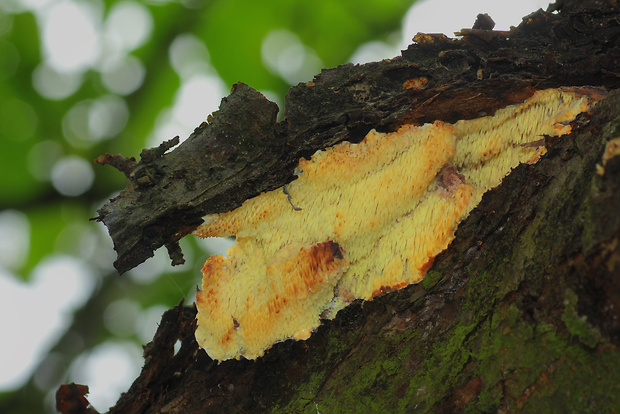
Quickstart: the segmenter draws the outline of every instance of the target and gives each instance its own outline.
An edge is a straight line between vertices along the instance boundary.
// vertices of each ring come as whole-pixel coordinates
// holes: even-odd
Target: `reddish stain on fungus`
[[[372,292],[372,297],[380,297],[392,292],[396,291],[408,285],[408,283],[402,283],[397,285],[389,286],[382,286],[378,289]]]
[[[435,259],[435,257],[430,257],[429,260],[420,267],[420,272],[425,275],[427,271],[431,268]]]
[[[203,279],[203,290],[197,293],[198,321],[210,320],[208,327],[210,334],[198,341],[200,345],[213,351],[212,357],[220,360],[240,357],[239,348],[243,343],[244,356],[252,358],[262,355],[267,345],[263,338],[271,332],[280,332],[280,341],[289,337],[307,338],[312,330],[307,328],[299,329],[298,321],[308,320],[303,326],[319,326],[319,313],[315,311],[312,302],[306,299],[316,295],[332,294],[334,276],[346,269],[347,263],[343,258],[338,244],[330,240],[317,244],[288,250],[283,254],[273,259],[260,280],[250,280],[240,288],[232,283],[234,278],[230,271],[235,269],[235,264],[218,268],[211,265],[205,265],[204,269],[211,273]],[[269,294],[261,295],[256,282],[269,286]],[[252,265],[248,267],[241,266],[248,275],[257,275],[257,269]],[[212,256],[207,262],[220,262],[227,259],[220,256]],[[208,285],[217,285],[217,290],[208,288]],[[197,335],[202,329],[199,325]]]

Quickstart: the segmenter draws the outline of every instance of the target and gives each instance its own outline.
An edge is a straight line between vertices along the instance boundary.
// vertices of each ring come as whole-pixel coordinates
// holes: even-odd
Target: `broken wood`
[[[178,241],[198,226],[204,215],[232,210],[259,193],[280,187],[294,179],[293,171],[299,159],[344,140],[358,143],[373,127],[381,132],[394,131],[404,124],[421,124],[440,120],[452,123],[460,119],[472,119],[525,99],[536,90],[552,87],[591,85],[615,88],[619,81],[617,65],[618,33],[615,11],[592,10],[574,14],[558,15],[539,11],[529,16],[506,37],[502,35],[481,38],[476,31],[455,41],[442,35],[416,35],[414,42],[399,58],[360,65],[349,64],[322,71],[313,81],[293,87],[286,96],[283,121],[276,122],[278,107],[247,85],[237,84],[208,122],[199,126],[187,140],[169,152],[146,156],[134,165],[120,168],[131,180],[121,194],[100,208],[96,219],[106,224],[118,255],[115,267],[122,274],[153,255],[153,251],[164,245],[174,252],[174,262],[182,262]]]
[[[214,363],[195,342],[195,308],[181,305],[165,313],[154,340],[145,347],[145,365],[140,376],[110,413],[167,412],[384,412],[388,406],[393,412],[527,412],[572,411],[612,412],[618,409],[620,358],[620,214],[620,156],[609,158],[601,176],[596,172],[607,141],[620,135],[619,65],[620,9],[597,2],[564,2],[559,15],[537,11],[506,36],[471,33],[456,41],[441,35],[420,35],[400,58],[362,65],[345,65],[322,72],[311,82],[293,87],[287,96],[284,122],[275,122],[277,109],[246,85],[238,84],[208,125],[202,124],[186,142],[159,158],[136,164],[128,188],[99,211],[99,219],[108,225],[118,253],[117,269],[122,273],[144,260],[159,246],[170,245],[199,225],[202,215],[230,210],[258,193],[279,187],[293,179],[292,171],[298,159],[342,140],[358,141],[372,128],[391,132],[403,124],[476,118],[527,98],[536,90],[550,87],[596,85],[613,90],[595,108],[591,116],[578,119],[570,136],[561,138],[538,164],[519,166],[462,222],[450,247],[436,259],[422,283],[343,309],[333,321],[327,321],[306,341],[277,343],[262,359]],[[174,353],[176,340],[181,340],[181,349]]]

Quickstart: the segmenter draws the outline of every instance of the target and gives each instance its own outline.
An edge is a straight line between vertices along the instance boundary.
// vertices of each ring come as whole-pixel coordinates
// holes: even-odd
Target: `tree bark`
[[[324,324],[306,341],[277,343],[259,360],[215,363],[194,342],[195,308],[180,305],[166,312],[154,340],[145,347],[143,372],[110,413],[315,412],[615,412],[620,406],[620,227],[620,156],[609,159],[601,176],[596,169],[608,141],[620,135],[619,65],[620,10],[606,2],[559,2],[560,14],[537,11],[508,33],[488,30],[484,19],[457,41],[438,35],[421,35],[399,58],[360,66],[346,65],[322,72],[311,82],[293,87],[287,96],[284,122],[275,123],[275,108],[247,86],[238,84],[209,125],[200,126],[189,140],[165,156],[143,157],[139,164],[120,162],[132,181],[122,194],[98,212],[108,226],[119,256],[117,267],[122,273],[146,258],[154,247],[173,244],[198,224],[202,215],[231,209],[258,193],[289,183],[296,160],[342,140],[358,141],[372,128],[389,132],[403,124],[475,118],[531,96],[535,90],[552,87],[594,85],[611,89],[608,97],[598,103],[591,115],[578,118],[570,136],[564,136],[536,165],[520,165],[462,222],[450,247],[436,259],[423,282],[370,301],[355,303]],[[182,343],[179,352],[173,352],[177,339]],[[143,220],[155,210],[154,219]]]
[[[496,32],[485,29],[467,30],[462,40],[454,40],[441,35],[421,35],[399,58],[361,65],[348,64],[324,71],[311,82],[292,87],[285,100],[285,120],[276,124],[277,106],[246,85],[237,84],[208,123],[204,123],[179,147],[164,155],[174,142],[163,144],[159,148],[143,151],[140,162],[106,154],[95,161],[117,167],[127,175],[130,182],[120,195],[102,207],[96,219],[105,222],[119,256],[114,265],[121,274],[153,256],[153,251],[162,246],[167,246],[174,265],[183,261],[177,241],[201,224],[203,215],[223,212],[236,208],[245,200],[263,192],[283,186],[294,178],[293,171],[299,159],[344,140],[358,143],[373,127],[379,131],[394,131],[404,123],[421,124],[438,120],[449,122],[491,114],[497,109],[523,100],[539,89],[572,85],[593,85],[613,88],[618,84],[616,40],[618,33],[614,10],[604,9],[578,12],[572,11],[560,16],[540,11],[527,17],[522,25],[510,32]]]

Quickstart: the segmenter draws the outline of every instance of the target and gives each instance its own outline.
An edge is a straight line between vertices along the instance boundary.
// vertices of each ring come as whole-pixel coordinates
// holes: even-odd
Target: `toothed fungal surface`
[[[449,124],[438,122],[421,126],[404,125],[395,133],[379,133],[373,130],[359,144],[345,142],[314,154],[310,160],[301,159],[297,169],[298,178],[283,189],[267,192],[247,201],[235,211],[205,217],[205,223],[193,233],[201,237],[236,235],[237,241],[225,257],[214,254],[204,265],[202,286],[196,297],[198,326],[195,334],[199,344],[212,358],[220,361],[240,357],[256,359],[276,342],[290,338],[307,339],[323,318],[333,318],[338,311],[357,298],[367,300],[421,281],[436,256],[449,246],[458,225],[480,201],[484,193],[497,185],[517,164],[536,162],[545,152],[544,137],[565,135],[571,131],[570,122],[593,104],[593,100],[575,91],[551,89],[537,92],[525,102],[499,110],[492,116]]]

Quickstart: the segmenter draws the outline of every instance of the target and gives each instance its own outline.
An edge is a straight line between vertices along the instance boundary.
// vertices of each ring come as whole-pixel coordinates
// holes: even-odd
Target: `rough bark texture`
[[[567,13],[562,16],[540,11],[527,17],[522,25],[508,33],[481,29],[471,30],[459,41],[440,35],[419,35],[411,46],[395,59],[361,65],[348,64],[324,71],[311,82],[291,88],[285,100],[285,121],[276,124],[277,106],[246,85],[238,83],[208,123],[204,123],[181,145],[164,156],[163,151],[144,151],[140,162],[120,162],[111,156],[100,157],[99,162],[112,164],[127,174],[131,181],[120,195],[102,207],[97,218],[106,223],[119,257],[114,266],[122,273],[134,267],[153,255],[155,249],[167,245],[174,263],[183,263],[177,241],[201,224],[203,215],[227,211],[237,207],[246,199],[281,186],[294,179],[293,170],[299,159],[345,139],[354,142],[361,140],[369,130],[390,131],[405,123],[424,123],[439,120],[450,122],[478,117],[529,97],[536,89],[572,85],[592,85],[614,87],[619,83],[617,61],[620,54],[616,42],[620,32],[616,11],[606,9]]]
[[[278,343],[258,361],[227,361],[218,365],[198,348],[194,339],[195,309],[181,305],[167,312],[153,341],[145,347],[145,367],[129,391],[122,396],[110,413],[306,412],[310,413],[377,412],[617,412],[620,401],[620,156],[610,159],[602,176],[595,173],[607,140],[620,136],[620,94],[614,90],[587,116],[578,119],[572,135],[561,139],[537,165],[519,165],[497,189],[491,190],[458,229],[457,238],[437,259],[422,283],[368,302],[353,304],[322,325],[307,341]],[[476,28],[460,41],[437,36],[420,36],[401,58],[359,66],[346,65],[324,71],[313,82],[292,88],[287,97],[285,123],[275,124],[275,109],[242,84],[227,98],[212,124],[198,128],[190,140],[169,154],[150,162],[142,161],[130,174],[142,167],[148,172],[149,188],[142,189],[136,177],[121,196],[99,211],[100,217],[109,227],[119,253],[119,270],[127,270],[157,245],[170,244],[170,238],[197,224],[202,214],[230,209],[256,193],[286,184],[297,158],[344,139],[358,140],[371,128],[391,131],[402,124],[473,118],[529,97],[536,89],[572,85],[619,86],[620,16],[617,7],[595,1],[586,9],[583,2],[566,2],[560,15],[536,12],[508,35]],[[117,223],[134,219],[116,208],[130,202],[139,211],[141,197],[157,197],[163,183],[195,198],[160,209],[156,228],[132,227],[138,237],[123,251],[124,235],[113,230]],[[206,171],[199,180],[192,173],[173,178],[158,178],[176,157],[188,166],[197,159]],[[200,156],[188,144],[204,139],[213,146]],[[239,96],[249,100],[256,122],[247,114]],[[211,168],[199,156],[223,162]],[[422,88],[410,87],[423,78],[428,81]],[[183,342],[175,355],[175,341]]]
[[[195,308],[180,306],[165,313],[158,333],[145,350],[146,363],[141,375],[111,413],[164,412],[202,413],[287,412],[328,413],[357,412],[427,412],[613,412],[620,407],[620,323],[618,310],[620,305],[620,156],[610,160],[602,177],[594,173],[607,139],[620,135],[620,94],[614,92],[598,106],[588,125],[573,136],[562,139],[539,164],[519,166],[495,191],[491,191],[460,227],[450,248],[438,257],[423,283],[371,301],[352,305],[319,328],[308,341],[278,343],[258,361],[228,361],[218,365],[199,350],[193,336]],[[173,345],[178,338],[183,342],[180,351],[174,356]]]

